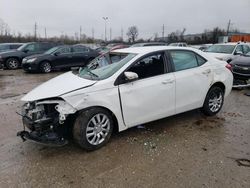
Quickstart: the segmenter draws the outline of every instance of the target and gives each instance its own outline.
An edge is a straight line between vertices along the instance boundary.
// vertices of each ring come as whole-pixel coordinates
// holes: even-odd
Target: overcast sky
[[[82,26],[82,32],[91,37],[93,27],[94,31],[95,38],[100,38],[104,37],[104,23],[103,16],[108,17],[107,25],[109,37],[110,26],[112,29],[112,38],[121,36],[121,28],[123,28],[125,38],[128,26],[136,25],[139,30],[139,37],[148,38],[152,37],[156,32],[161,36],[163,23],[165,26],[165,33],[167,34],[176,30],[182,30],[185,26],[186,30],[186,34],[203,32],[205,28],[210,29],[217,26],[225,29],[230,18],[232,23],[232,28],[237,28],[244,32],[250,32],[250,0],[237,0],[233,1],[229,0],[0,0],[0,18],[4,20],[10,27],[12,31],[26,33],[34,33],[34,23],[37,22],[39,34],[43,37],[45,26],[47,29],[47,34],[50,36],[65,34],[72,35],[80,30],[80,26]]]

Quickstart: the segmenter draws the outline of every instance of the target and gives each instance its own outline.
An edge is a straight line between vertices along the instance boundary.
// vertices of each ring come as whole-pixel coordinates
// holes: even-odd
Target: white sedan
[[[121,49],[100,56],[91,62],[86,66],[76,71],[69,72],[52,79],[34,89],[21,99],[26,102],[23,107],[22,114],[24,126],[30,131],[21,131],[17,134],[25,140],[27,139],[45,144],[60,145],[66,144],[71,133],[75,141],[83,148],[89,150],[94,150],[99,148],[107,143],[114,129],[122,131],[134,126],[166,117],[194,109],[201,108],[204,113],[210,116],[214,115],[220,111],[224,101],[224,97],[228,96],[231,91],[233,81],[233,77],[231,71],[231,66],[225,62],[217,60],[202,52],[191,48],[187,48],[159,46],[160,47],[144,47]]]

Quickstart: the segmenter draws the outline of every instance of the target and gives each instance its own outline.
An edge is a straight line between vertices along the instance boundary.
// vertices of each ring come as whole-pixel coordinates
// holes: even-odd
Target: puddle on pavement
[[[15,97],[20,96],[20,94],[6,93],[8,94],[4,94],[0,96],[1,99],[6,99]]]

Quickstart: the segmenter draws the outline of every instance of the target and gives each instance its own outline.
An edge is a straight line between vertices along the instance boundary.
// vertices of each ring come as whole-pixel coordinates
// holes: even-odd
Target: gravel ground
[[[108,144],[99,150],[92,152],[87,152],[81,149],[71,141],[66,147],[48,147],[29,142],[24,142],[16,136],[16,132],[22,129],[21,118],[15,112],[19,110],[21,105],[20,98],[34,87],[43,82],[63,72],[57,72],[46,74],[26,74],[21,70],[10,71],[6,70],[0,71],[0,178],[0,187],[74,187],[175,187],[190,187],[194,188],[209,187],[228,188],[243,187],[250,188],[250,169],[248,161],[243,161],[245,165],[241,165],[239,159],[250,159],[250,98],[244,95],[245,91],[234,90],[226,100],[222,110],[216,117],[206,117],[196,110],[181,114],[143,125],[138,128],[133,128],[123,132],[114,134]]]

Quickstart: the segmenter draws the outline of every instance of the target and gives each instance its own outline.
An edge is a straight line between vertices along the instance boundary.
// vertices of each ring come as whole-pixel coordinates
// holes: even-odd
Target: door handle
[[[169,79],[162,81],[162,84],[170,84],[174,82],[174,79]]]
[[[206,75],[211,73],[211,69],[206,69],[208,70],[206,70],[201,73]]]

